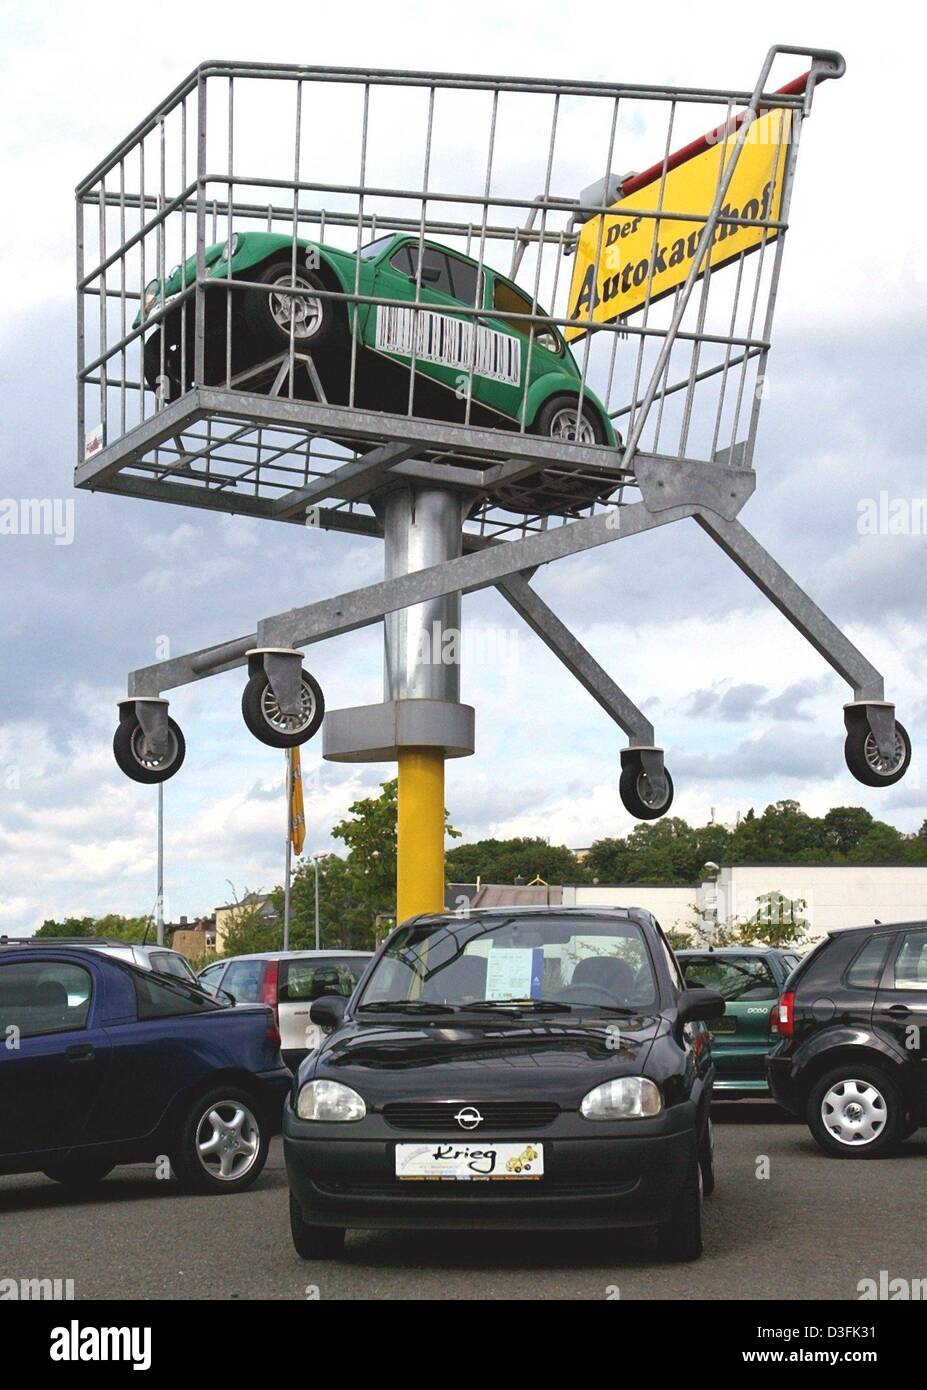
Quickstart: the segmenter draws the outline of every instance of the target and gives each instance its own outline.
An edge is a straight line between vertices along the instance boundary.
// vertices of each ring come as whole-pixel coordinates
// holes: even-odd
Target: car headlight
[[[235,233],[223,247],[220,259],[225,259],[231,261],[240,248],[241,239],[240,234]]]
[[[362,1120],[366,1114],[366,1106],[362,1097],[351,1088],[335,1081],[320,1079],[306,1083],[300,1090],[297,1103],[297,1113],[300,1119],[329,1122],[345,1122]]]
[[[659,1088],[651,1079],[637,1076],[629,1076],[605,1082],[588,1092],[581,1103],[580,1112],[585,1118],[596,1120],[607,1120],[648,1117],[659,1114],[662,1108],[662,1100]]]
[[[145,286],[143,301],[143,311],[146,316],[158,301],[160,289],[160,280],[154,279]]]

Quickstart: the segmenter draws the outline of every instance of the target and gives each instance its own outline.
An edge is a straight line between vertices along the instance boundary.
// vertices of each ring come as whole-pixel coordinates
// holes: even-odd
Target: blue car
[[[270,1009],[262,1005],[232,1007],[182,979],[157,975],[86,948],[49,945],[0,946],[0,1174],[40,1171],[55,1180],[80,1189],[98,1183],[115,1165],[169,1158],[172,1171],[186,1189],[206,1193],[239,1191],[253,1184],[265,1164],[270,1137],[280,1129],[283,1098],[292,1079],[279,1051],[279,1035]]]

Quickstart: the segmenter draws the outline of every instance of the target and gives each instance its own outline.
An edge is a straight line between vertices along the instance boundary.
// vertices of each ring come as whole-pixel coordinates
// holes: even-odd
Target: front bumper
[[[290,1187],[310,1225],[367,1229],[414,1228],[488,1228],[499,1229],[636,1227],[664,1222],[697,1157],[696,1108],[691,1101],[674,1107],[655,1119],[596,1123],[569,1112],[535,1132],[487,1131],[479,1136],[483,1141],[543,1143],[545,1175],[536,1181],[509,1180],[400,1182],[395,1176],[396,1143],[446,1142],[456,1136],[443,1131],[432,1136],[389,1126],[379,1114],[354,1124],[323,1124],[299,1120],[288,1101],[283,1114],[284,1153]]]

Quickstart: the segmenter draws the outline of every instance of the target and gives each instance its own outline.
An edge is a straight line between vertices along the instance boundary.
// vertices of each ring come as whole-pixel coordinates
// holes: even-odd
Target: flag
[[[301,763],[300,750],[297,746],[288,751],[290,780],[289,815],[289,833],[292,846],[297,856],[302,853],[306,833],[303,794],[301,775]]]

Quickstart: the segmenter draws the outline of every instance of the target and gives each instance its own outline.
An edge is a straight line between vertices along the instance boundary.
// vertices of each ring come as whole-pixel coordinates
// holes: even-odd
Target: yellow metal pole
[[[442,911],[444,907],[445,883],[444,847],[445,823],[444,750],[403,748],[398,752],[397,882],[397,923],[419,913]]]

